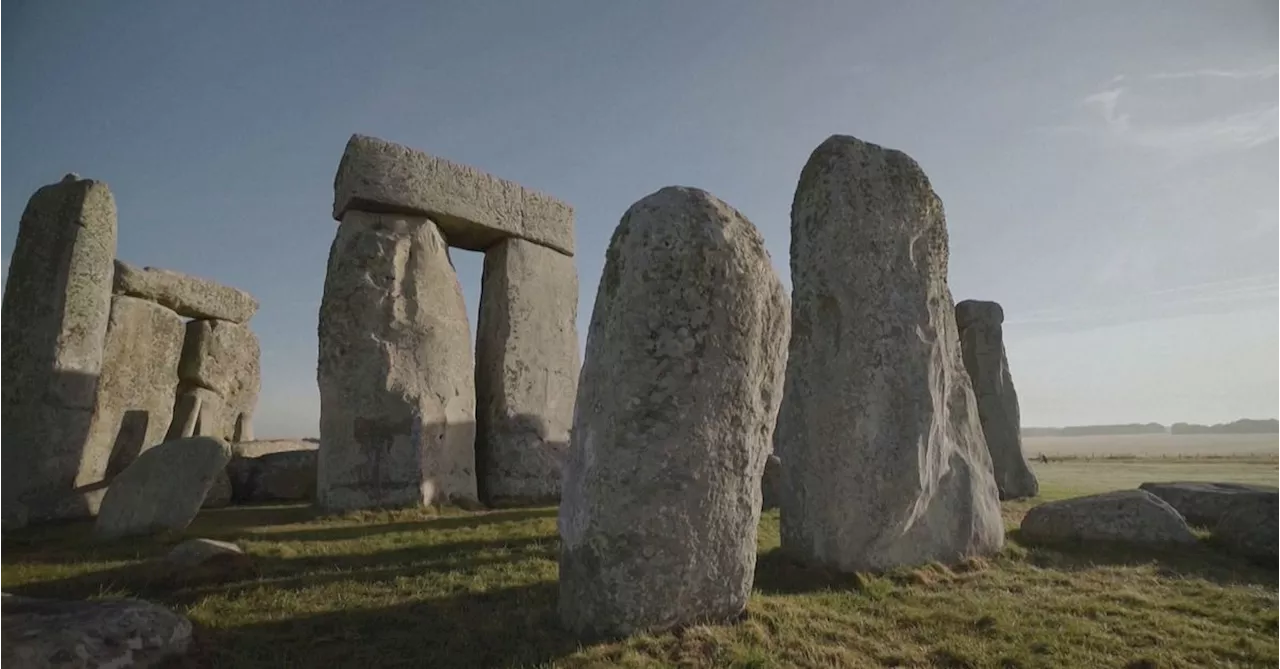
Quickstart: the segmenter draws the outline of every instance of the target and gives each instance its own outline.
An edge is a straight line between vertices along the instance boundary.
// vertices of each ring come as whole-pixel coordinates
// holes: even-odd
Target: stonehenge
[[[737,211],[704,191],[669,186],[640,200],[627,211],[613,235],[591,319],[560,506],[560,615],[565,627],[587,636],[625,634],[708,621],[728,621],[742,613],[753,583],[763,475],[781,394],[788,326],[788,301],[757,229]]]
[[[25,209],[4,290],[3,317],[4,469],[4,505],[22,509],[30,523],[96,516],[111,481],[148,450],[172,438],[201,435],[233,440],[252,439],[252,418],[260,386],[259,343],[246,323],[257,309],[257,301],[243,291],[169,270],[138,268],[116,259],[117,215],[113,196],[105,183],[67,175],[61,182],[38,189]]]
[[[322,398],[316,498],[321,509],[333,510],[422,505],[440,502],[523,504],[557,500],[578,374],[576,320],[577,278],[573,260],[573,209],[558,200],[480,171],[377,138],[352,135],[335,175],[333,217],[340,223],[330,253],[320,311],[318,381]],[[450,258],[450,247],[485,252],[485,274],[475,352],[459,283]]]
[[[1003,340],[1004,309],[996,302],[966,300],[956,304],[955,313],[964,365],[974,389],[981,426],[992,462],[995,479],[1001,500],[1033,497],[1038,494],[1038,482],[1022,451],[1020,413],[1016,390],[1010,372]]]
[[[1005,536],[998,495],[969,377],[963,366],[947,277],[948,243],[942,204],[920,166],[907,154],[836,134],[815,149],[801,173],[791,211],[791,334],[785,386],[773,447],[783,463],[780,505],[782,549],[801,563],[844,571],[879,570],[934,561],[951,562],[1000,550]]]

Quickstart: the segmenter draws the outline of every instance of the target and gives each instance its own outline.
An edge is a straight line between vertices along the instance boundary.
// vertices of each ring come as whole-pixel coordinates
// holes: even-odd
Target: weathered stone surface
[[[781,459],[775,455],[770,455],[767,461],[761,481],[762,499],[762,509],[768,510],[778,508],[781,482],[781,470],[782,466]]]
[[[239,405],[233,404],[213,390],[180,382],[175,401],[172,421],[165,440],[169,440],[199,436],[210,436],[233,442],[252,436],[251,427],[253,404],[256,404],[256,394],[244,393],[231,398]]]
[[[177,366],[182,345],[184,326],[182,318],[170,309],[148,301],[125,296],[114,296],[111,302],[110,318],[105,341],[95,409],[84,451],[77,485],[85,485],[107,480],[125,469],[139,454],[163,441],[171,422],[178,379]]]
[[[260,360],[260,346],[257,337],[248,326],[217,320],[193,320],[187,323],[179,370],[179,375],[182,381],[214,390],[234,405],[233,399],[244,394],[250,395],[256,403],[261,381]]]
[[[1002,324],[1004,319],[1003,309],[997,302],[966,300],[957,304],[955,312],[964,366],[970,378],[977,402],[978,413],[992,463],[996,483],[1001,499],[1032,497],[1038,494],[1038,482],[1022,450],[1019,402],[1009,369],[1003,338]]]
[[[508,239],[487,250],[485,257],[476,351],[477,425],[476,460],[480,498],[491,506],[552,502],[559,499],[562,467],[572,425],[579,369],[579,342],[576,329],[578,286],[576,268],[571,257],[520,239]]]
[[[963,368],[947,275],[948,244],[942,205],[921,168],[908,155],[837,134],[817,147],[802,171],[791,211],[792,332],[784,395],[773,448],[785,464],[780,504],[782,548],[802,563],[848,571],[878,570],[933,561],[950,562],[999,550],[1004,534],[995,483],[969,379]]]
[[[507,237],[520,238],[572,255],[574,250],[574,221],[572,208],[559,200],[473,168],[437,158],[423,152],[373,137],[356,134],[348,141],[335,178],[333,218],[342,222],[347,211],[385,212],[430,217],[450,245],[480,252]]]
[[[1280,503],[1280,494],[1273,490],[1268,492],[1259,491],[1242,493],[1233,497],[1229,508],[1213,529],[1213,540],[1232,551],[1265,565],[1274,567],[1280,557],[1280,519],[1277,514]]]
[[[186,618],[158,605],[132,599],[80,601],[49,600],[7,595],[0,599],[3,623],[2,664],[6,667],[29,669],[89,669],[154,667],[169,659],[185,654],[191,641],[192,625]]]
[[[265,454],[255,457],[233,457],[228,466],[234,500],[240,503],[251,503],[281,501],[311,501],[315,496],[317,473],[317,450],[293,450]]]
[[[1182,516],[1172,507],[1154,495],[1142,490],[1124,490],[1045,503],[1032,508],[1023,519],[1020,530],[1020,538],[1030,542],[1067,542],[1112,541],[1142,545],[1187,544],[1197,541]]]
[[[94,528],[95,536],[103,539],[159,533],[184,529],[197,514],[219,472],[225,468],[230,458],[230,446],[224,441],[207,436],[165,442],[144,452],[123,472],[112,480],[103,500]]]
[[[474,462],[475,420],[474,372],[470,332],[463,297],[444,240],[429,219],[348,211],[340,225],[330,254],[319,318],[318,381],[321,403],[317,504],[328,511],[381,507],[412,506],[442,502],[473,503],[477,498]]]
[[[172,569],[193,569],[209,566],[213,563],[222,563],[240,565],[248,563],[250,559],[237,544],[205,538],[197,538],[184,541],[173,548],[164,558],[165,566]]]
[[[233,457],[242,458],[253,458],[272,453],[303,450],[304,451],[316,451],[319,446],[319,441],[314,439],[270,439],[268,440],[244,441],[232,444]]]
[[[1139,488],[1156,495],[1178,511],[1190,525],[1213,528],[1232,507],[1233,503],[1242,497],[1260,492],[1276,494],[1277,490],[1275,486],[1267,486],[1233,483],[1223,483],[1192,481],[1182,482],[1153,482],[1143,483]]]
[[[216,319],[239,323],[247,322],[256,312],[259,306],[257,300],[244,291],[201,278],[169,270],[150,267],[139,268],[123,261],[115,260],[113,292],[153,301],[169,308],[183,316],[198,319]]]
[[[612,238],[592,315],[560,505],[560,614],[566,627],[584,635],[627,633],[703,621],[732,619],[743,611],[753,582],[763,474],[781,391],[788,333],[787,298],[756,228],[734,209],[702,190],[670,186],[642,199],[627,211]]]
[[[90,518],[97,515],[108,486],[107,482],[103,481],[69,490],[47,490],[39,494],[29,496],[28,521],[33,524],[57,521]]]
[[[110,307],[112,262],[116,249],[116,206],[107,184],[68,175],[61,182],[40,188],[29,200],[21,217],[0,308],[0,389],[4,435],[2,488],[5,501],[22,500],[30,493],[46,496],[69,491],[76,485],[93,409]],[[31,503],[28,510],[39,512]]]
[[[233,493],[232,484],[227,469],[223,469],[216,474],[213,482],[202,504],[202,508],[220,508],[228,506],[231,502]]]

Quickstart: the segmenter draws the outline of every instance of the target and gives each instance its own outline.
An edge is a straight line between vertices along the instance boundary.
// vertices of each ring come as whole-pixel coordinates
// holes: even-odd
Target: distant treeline
[[[1210,425],[1176,423],[1171,426],[1165,426],[1159,423],[1075,426],[1058,428],[1028,427],[1020,430],[1023,437],[1068,436],[1124,435],[1141,434],[1273,434],[1280,433],[1280,420],[1274,419],[1255,420],[1251,419],[1242,419],[1230,423]]]

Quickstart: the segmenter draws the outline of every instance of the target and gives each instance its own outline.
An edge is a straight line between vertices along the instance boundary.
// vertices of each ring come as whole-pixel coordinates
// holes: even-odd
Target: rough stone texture
[[[202,504],[202,508],[220,508],[228,506],[232,502],[233,492],[231,480],[226,468],[216,474],[213,482]]]
[[[7,595],[0,599],[3,633],[2,654],[4,666],[25,669],[45,668],[70,669],[139,668],[160,666],[165,660],[186,654],[191,638],[192,626],[187,619],[161,606],[138,600],[59,601]]]
[[[111,302],[110,320],[106,334],[95,410],[83,455],[77,485],[86,485],[107,480],[122,471],[144,451],[162,442],[170,426],[177,383],[177,365],[182,346],[184,326],[182,318],[170,309],[145,300],[124,296],[115,296]]]
[[[1003,308],[996,302],[968,300],[957,303],[955,312],[964,366],[969,376],[976,398],[979,417],[993,467],[995,479],[1001,500],[1032,497],[1038,494],[1038,482],[1022,450],[1019,402],[1009,369],[1003,339],[1002,324],[1004,319]]]
[[[200,387],[212,390],[220,397],[220,414],[213,419],[216,427],[204,432],[233,442],[251,438],[252,420],[261,387],[260,346],[257,337],[248,326],[217,320],[194,320],[187,323],[185,337],[178,374],[184,388]],[[184,424],[190,414],[184,413]]]
[[[233,457],[242,458],[255,458],[266,454],[291,451],[316,451],[319,446],[318,440],[306,439],[272,439],[268,440],[244,441],[232,444]]]
[[[559,200],[473,168],[431,156],[423,152],[376,138],[356,134],[349,139],[335,177],[333,218],[342,222],[347,211],[383,212],[430,217],[451,246],[482,252],[506,237],[520,238],[572,255],[574,251],[574,218],[572,208]]]
[[[149,267],[140,268],[116,259],[114,267],[114,292],[153,301],[169,308],[183,316],[198,319],[216,319],[240,323],[247,322],[258,309],[258,302],[246,292],[208,280],[169,270]]]
[[[349,211],[339,228],[331,249],[319,317],[318,381],[321,403],[317,504],[327,511],[421,505],[449,501],[462,504],[474,503],[477,497],[474,463],[475,419],[474,369],[465,302],[443,238],[430,219]]]
[[[265,454],[255,457],[233,457],[228,467],[231,483],[233,499],[240,503],[251,503],[281,501],[311,501],[315,496],[317,472],[317,450],[294,450]]]
[[[172,569],[193,569],[208,566],[212,563],[222,563],[243,564],[248,562],[248,557],[237,544],[204,538],[197,538],[184,541],[173,548],[164,558],[165,566]]]
[[[970,381],[963,368],[947,275],[948,241],[942,205],[921,168],[908,155],[837,134],[814,150],[800,177],[791,212],[792,331],[786,382],[773,448],[785,464],[780,504],[782,548],[802,563],[847,571],[879,570],[934,561],[951,562],[1000,550],[1005,537],[996,487]]]
[[[29,200],[20,220],[0,308],[0,385],[4,434],[2,487],[4,500],[24,500],[30,492],[46,498],[75,488],[94,404],[105,336],[110,311],[112,262],[116,249],[116,206],[107,184],[68,175],[61,182],[39,188]],[[28,502],[33,518],[41,511]]]
[[[1245,484],[1186,481],[1184,482],[1153,482],[1143,483],[1139,488],[1156,495],[1178,511],[1190,525],[1212,528],[1217,524],[1239,498],[1260,492],[1277,493],[1277,487]]]
[[[173,418],[165,441],[196,436],[210,436],[230,441],[234,441],[243,437],[242,422],[237,422],[236,417],[245,416],[241,407],[229,407],[223,397],[216,392],[206,388],[180,383],[174,405]]]
[[[507,239],[487,251],[485,257],[476,351],[477,425],[476,460],[480,499],[491,506],[553,502],[559,499],[563,460],[567,451],[580,366],[576,326],[578,289],[577,272],[571,257],[520,239]]]
[[[1277,512],[1280,505],[1280,495],[1275,490],[1268,492],[1246,492],[1233,497],[1229,509],[1217,523],[1213,531],[1213,540],[1232,551],[1265,565],[1274,567],[1280,557],[1278,530],[1280,523]]]
[[[1112,541],[1143,545],[1186,544],[1194,543],[1196,539],[1180,514],[1172,507],[1154,495],[1142,490],[1125,490],[1050,502],[1032,508],[1023,519],[1019,537],[1030,542],[1067,542]]]
[[[761,481],[762,501],[762,509],[768,510],[778,508],[781,482],[781,470],[782,466],[781,459],[775,455],[770,455],[767,461]]]
[[[788,332],[787,298],[756,228],[734,209],[700,189],[669,187],[643,198],[626,212],[610,243],[590,327],[560,505],[560,614],[566,627],[586,636],[620,634],[705,621],[727,621],[744,611],[753,582],[762,479],[781,393]]]
[[[103,499],[94,528],[95,537],[105,539],[159,533],[184,529],[196,515],[220,471],[225,468],[230,458],[230,446],[224,441],[206,436],[165,442],[144,452],[123,472],[113,479]]]

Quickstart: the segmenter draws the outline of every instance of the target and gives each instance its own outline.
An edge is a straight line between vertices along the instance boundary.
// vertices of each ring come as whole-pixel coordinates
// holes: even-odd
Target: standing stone
[[[202,436],[222,438],[233,429],[224,422],[227,414],[222,397],[212,390],[197,386],[179,385],[175,401],[172,420],[165,441]]]
[[[115,201],[106,184],[69,175],[60,182],[40,188],[30,199],[22,215],[5,285],[0,317],[0,367],[4,440],[2,471],[4,500],[19,500],[31,493],[47,497],[72,490],[80,473],[81,460],[91,420],[111,303],[112,264],[116,249],[117,226]],[[42,510],[27,504],[34,519]]]
[[[964,366],[970,378],[976,398],[979,417],[993,467],[995,479],[1001,500],[1032,497],[1038,494],[1038,482],[1022,450],[1019,402],[1009,369],[1003,338],[1002,325],[1004,318],[1003,308],[996,302],[966,300],[957,304],[955,311]]]
[[[760,485],[781,393],[788,332],[787,299],[757,229],[734,209],[702,190],[669,186],[639,201],[627,211],[613,236],[592,315],[560,505],[560,614],[566,627],[586,636],[662,629],[698,621],[727,621],[743,612],[753,581],[761,500]]]
[[[322,509],[333,511],[378,507],[414,506],[449,501],[472,503],[477,497],[474,465],[475,395],[470,334],[464,299],[445,244],[436,226],[427,218],[348,211],[339,227],[330,253],[319,319],[318,381],[321,399],[317,502]]]
[[[782,549],[804,563],[848,571],[879,570],[934,561],[950,562],[999,550],[1004,533],[995,483],[968,376],[963,369],[947,276],[948,243],[942,205],[920,167],[908,155],[845,136],[832,136],[816,149],[803,169],[791,211],[792,332],[785,390],[775,438],[775,450],[785,464],[780,507]]]
[[[212,419],[219,427],[214,431],[206,429],[205,433],[234,442],[253,438],[246,430],[251,430],[252,416],[257,403],[261,385],[260,346],[257,337],[248,326],[220,320],[191,320],[186,327],[185,341],[178,373],[185,389],[197,387],[209,389],[220,397],[219,416]],[[206,405],[204,411],[212,411]]]
[[[144,451],[162,442],[169,428],[172,417],[174,395],[177,385],[177,365],[182,347],[184,327],[181,317],[170,309],[138,298],[115,295],[112,299],[95,411],[77,485],[85,485],[108,479],[123,470]]]
[[[219,439],[200,437],[166,442],[143,453],[123,472],[112,480],[103,499],[94,527],[94,536],[104,539],[178,531],[187,527],[199,511],[220,472],[224,470],[231,456],[230,445]]]
[[[567,452],[579,371],[579,343],[576,330],[578,283],[573,258],[526,241],[511,238],[486,251],[479,314],[476,357],[477,419],[476,463],[480,498],[490,506],[552,502],[559,500],[563,460]]]

